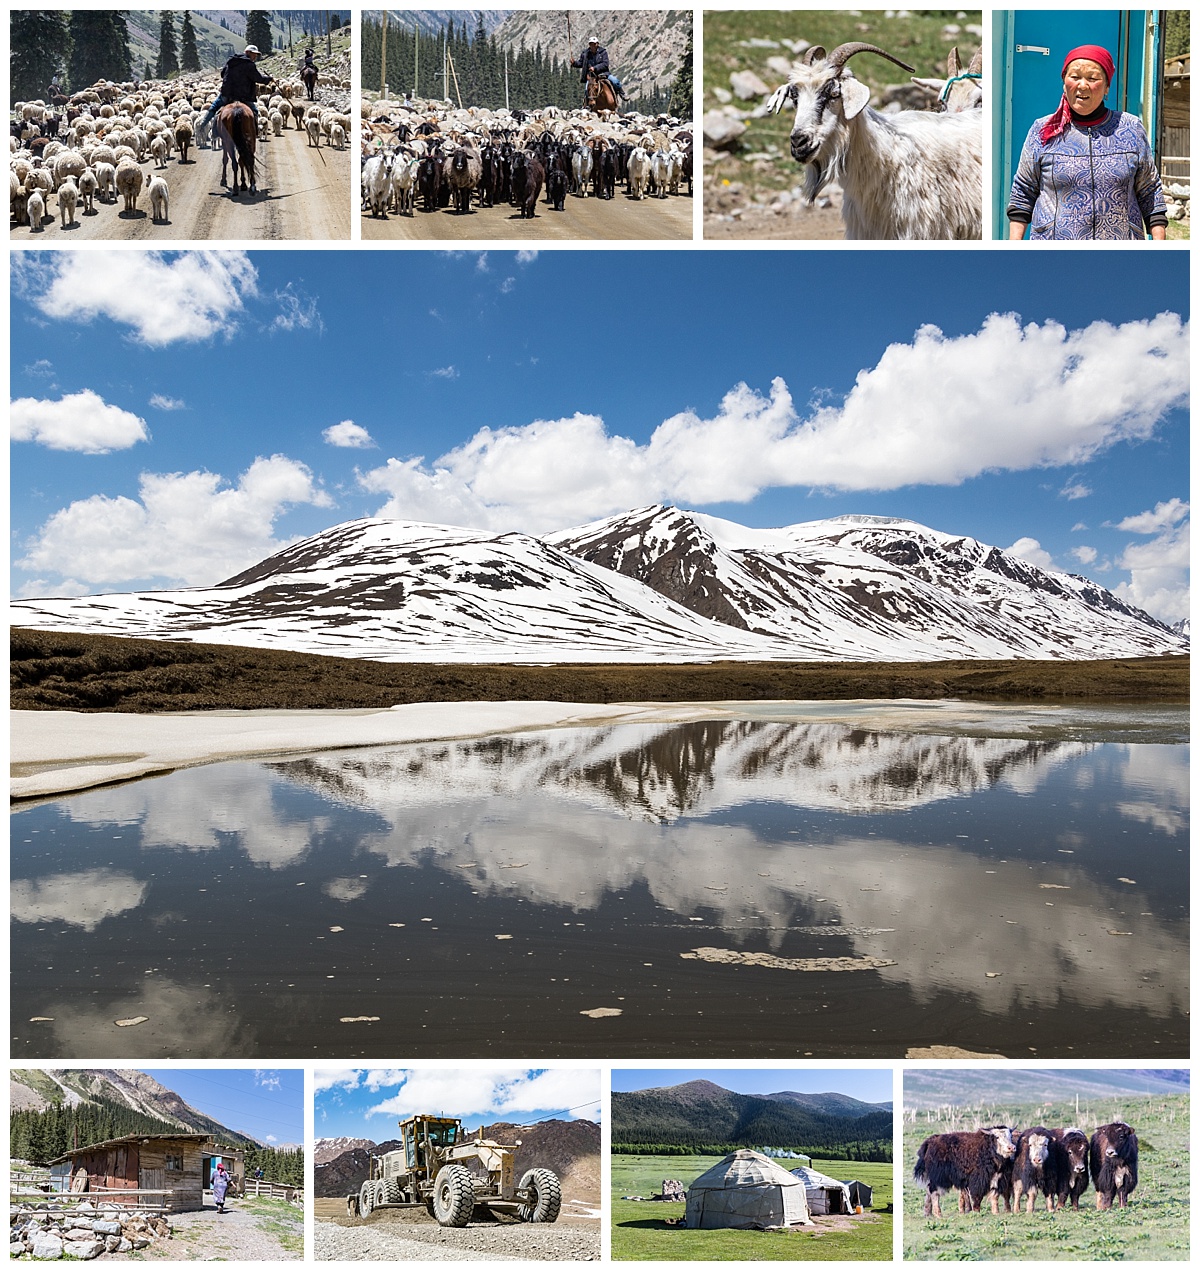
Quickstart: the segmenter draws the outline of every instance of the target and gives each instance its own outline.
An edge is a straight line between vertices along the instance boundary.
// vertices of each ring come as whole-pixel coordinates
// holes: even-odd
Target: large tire
[[[403,1190],[399,1181],[396,1177],[385,1180],[386,1202],[394,1204],[403,1201]]]
[[[359,1213],[362,1218],[369,1217],[374,1207],[375,1185],[373,1180],[365,1180],[361,1186],[359,1196]]]
[[[557,1175],[549,1169],[539,1168],[525,1172],[518,1188],[529,1193],[529,1202],[521,1206],[520,1215],[523,1221],[538,1223],[552,1223],[557,1220],[561,1207],[561,1187]]]
[[[378,1179],[375,1183],[375,1207],[379,1208],[385,1205],[389,1199],[388,1192],[388,1185],[386,1181],[382,1179]]]
[[[440,1225],[446,1227],[465,1227],[470,1220],[475,1206],[474,1182],[470,1173],[464,1166],[457,1164],[448,1164],[441,1169],[435,1179],[433,1197],[434,1215]]]

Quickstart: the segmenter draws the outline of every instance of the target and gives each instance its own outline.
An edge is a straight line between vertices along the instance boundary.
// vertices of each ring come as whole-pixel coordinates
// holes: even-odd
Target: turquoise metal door
[[[1146,56],[1157,48],[1158,21],[1156,11],[1093,10],[1017,11],[994,11],[992,54],[998,95],[993,117],[993,225],[995,238],[1007,238],[1005,208],[1024,140],[1035,119],[1054,113],[1062,98],[1061,70],[1066,53],[1082,44],[1098,44],[1110,50],[1116,62],[1116,78],[1105,99],[1109,107],[1140,115],[1151,139],[1156,136],[1157,62]]]

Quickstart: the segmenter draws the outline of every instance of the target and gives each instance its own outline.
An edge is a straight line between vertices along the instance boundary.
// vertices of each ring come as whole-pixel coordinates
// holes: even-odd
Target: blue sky
[[[304,1106],[303,1069],[217,1069],[204,1070],[160,1069],[143,1070],[162,1085],[176,1093],[195,1109],[220,1122],[269,1146],[295,1145],[304,1143]]]
[[[397,1121],[417,1113],[460,1117],[468,1129],[499,1121],[528,1124],[544,1120],[600,1119],[601,1078],[598,1069],[562,1068],[489,1068],[479,1065],[461,1069],[445,1067],[401,1069],[317,1069],[315,1075],[315,1134],[317,1138],[368,1138],[377,1143],[396,1137]]]
[[[351,518],[373,515],[539,533],[654,502],[670,502],[757,526],[781,525],[853,511],[904,517],[1019,551],[1038,563],[1085,574],[1171,621],[1187,612],[1187,255],[1176,252],[983,251],[672,251],[147,253],[143,252],[14,253],[11,337],[13,591],[27,596],[218,582],[298,537]]]
[[[893,1098],[892,1073],[890,1068],[818,1069],[779,1069],[739,1068],[735,1069],[616,1069],[612,1071],[611,1084],[613,1091],[632,1091],[673,1086],[696,1080],[706,1080],[738,1094],[769,1094],[790,1091],[805,1093],[839,1093],[869,1103],[891,1103]]]

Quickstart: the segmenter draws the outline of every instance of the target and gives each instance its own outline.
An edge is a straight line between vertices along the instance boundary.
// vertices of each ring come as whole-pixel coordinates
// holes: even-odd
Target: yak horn
[[[841,69],[849,58],[862,52],[871,52],[883,57],[911,73],[915,73],[915,67],[909,65],[882,49],[869,43],[861,42],[853,42],[840,45],[829,54],[827,60],[830,65]]]
[[[817,45],[811,45],[804,53],[802,57],[802,61],[804,65],[811,65],[816,59],[824,59],[826,56],[826,50],[823,46]]]

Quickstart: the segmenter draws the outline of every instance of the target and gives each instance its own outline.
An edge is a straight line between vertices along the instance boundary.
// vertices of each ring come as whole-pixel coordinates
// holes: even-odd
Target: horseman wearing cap
[[[581,82],[586,84],[589,72],[593,72],[598,78],[607,77],[620,98],[625,99],[627,96],[620,80],[610,69],[608,52],[594,37],[590,37],[587,46],[578,59],[573,59],[569,65],[581,69]]]

